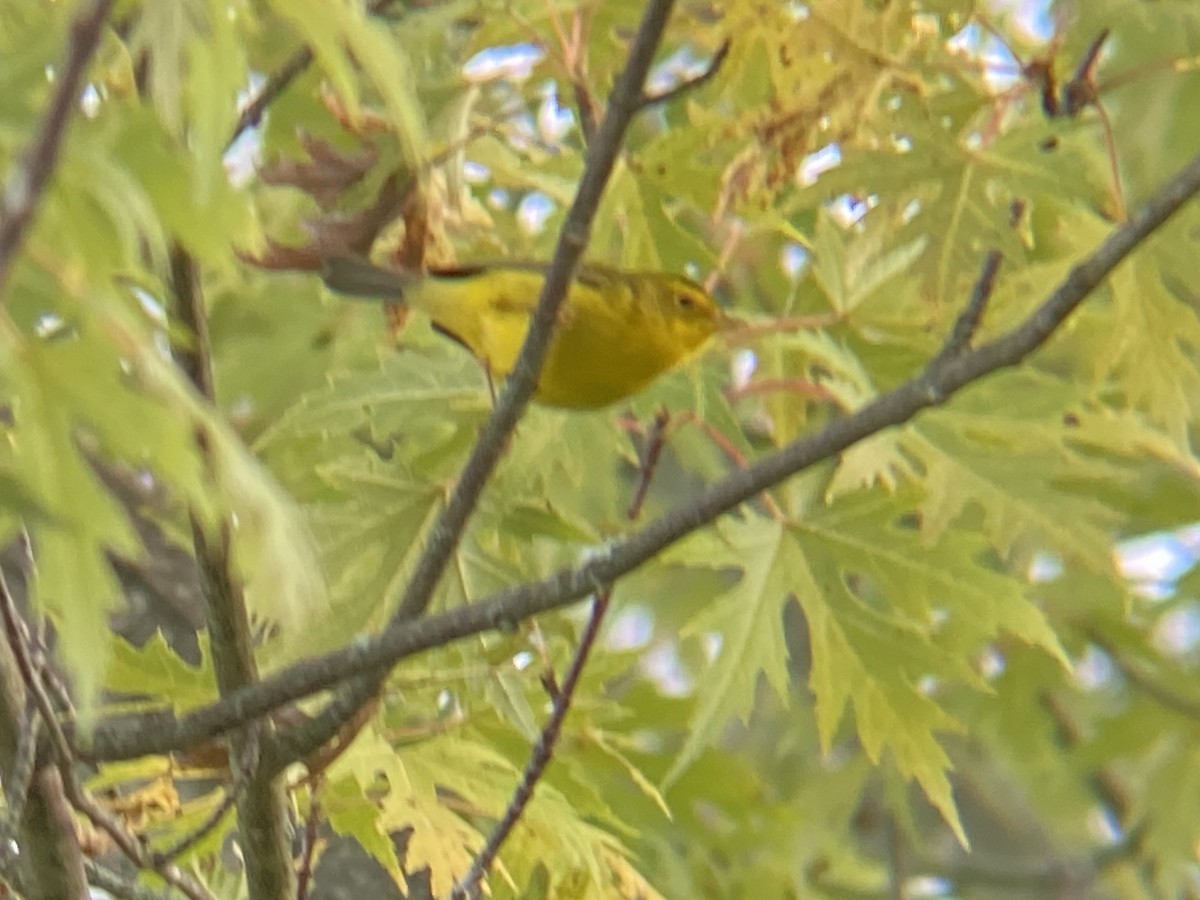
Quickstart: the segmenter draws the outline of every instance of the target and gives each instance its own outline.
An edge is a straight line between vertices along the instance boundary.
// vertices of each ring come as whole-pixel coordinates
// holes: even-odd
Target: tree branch
[[[722,65],[731,47],[731,41],[727,40],[722,43],[701,73],[693,77],[687,78],[676,85],[666,90],[652,94],[645,93],[641,97],[638,108],[671,102],[682,95],[698,88],[715,77]]]
[[[30,900],[84,899],[87,895],[84,859],[75,830],[63,783],[63,777],[48,753],[42,754],[38,746],[21,747],[18,735],[30,709],[38,711],[52,731],[58,723],[48,699],[40,686],[26,628],[4,575],[0,570],[0,615],[4,624],[4,640],[0,640],[0,772],[9,804],[13,807],[3,835],[6,845],[0,849],[0,868],[12,871]],[[31,772],[22,773],[25,763],[21,756],[33,753]],[[20,853],[13,853],[7,843],[11,837]]]
[[[940,352],[934,361],[934,365],[942,365],[957,357],[967,350],[979,327],[988,302],[994,290],[995,283],[1003,258],[999,251],[992,250],[988,253],[967,305],[961,314],[957,317],[952,330]]]
[[[536,387],[560,309],[587,244],[593,218],[621,148],[627,126],[644,103],[645,81],[675,0],[651,0],[634,37],[626,66],[615,85],[595,140],[589,146],[583,175],[562,230],[520,353],[493,412],[473,448],[447,504],[437,519],[388,629],[397,630],[423,615],[482,493]],[[351,683],[319,714],[281,739],[274,765],[281,767],[306,756],[334,735],[343,723],[376,694],[388,669],[380,668]]]
[[[690,504],[671,511],[620,542],[616,542],[578,568],[562,570],[545,579],[508,589],[466,606],[387,629],[378,636],[293,665],[250,688],[237,691],[217,703],[181,717],[163,711],[96,727],[88,756],[97,760],[130,758],[182,748],[211,737],[357,675],[380,677],[403,658],[480,632],[507,627],[539,613],[565,606],[591,592],[597,583],[608,583],[636,568],[672,544],[768,488],[886,428],[905,423],[922,410],[943,403],[956,391],[985,375],[1016,365],[1045,342],[1072,312],[1140,243],[1200,191],[1200,156],[1154,196],[1139,214],[1113,231],[1097,250],[1075,267],[1045,302],[1017,327],[996,340],[937,365],[820,431],[803,437],[715,485]]]
[[[66,736],[56,708],[45,687],[39,665],[31,648],[28,631],[20,617],[6,577],[0,571],[0,616],[3,620],[5,635],[4,649],[10,653],[29,703],[38,713],[47,733],[56,768],[47,760],[35,777],[29,802],[45,805],[47,789],[56,797],[51,806],[61,801],[81,813],[111,838],[116,846],[139,868],[153,870],[191,900],[212,900],[207,891],[188,874],[164,862],[155,860],[142,844],[113,815],[94,800],[81,785],[74,768],[78,759]],[[75,833],[69,809],[66,814],[66,832],[58,838],[58,851],[64,856],[58,867],[69,873],[77,867],[82,884],[85,863]],[[54,848],[43,846],[45,839],[40,837],[32,841],[22,841],[23,846],[35,845],[37,853],[49,856]],[[68,887],[60,885],[49,892],[48,897],[75,896]],[[78,864],[72,864],[70,856],[78,856]],[[35,807],[34,812],[39,816],[45,814]]]
[[[296,50],[284,63],[281,67],[270,75],[242,110],[226,145],[227,151],[250,128],[259,124],[268,107],[311,65],[315,58],[311,49],[306,45]],[[367,9],[370,15],[377,15],[395,0],[373,0]]]
[[[84,73],[96,49],[113,0],[97,0],[71,23],[65,60],[56,73],[57,86],[38,133],[27,152],[8,174],[0,200],[0,297],[3,292],[15,256],[34,217],[41,196],[55,168],[63,139],[72,114],[77,106]]]
[[[1134,688],[1140,691],[1160,706],[1167,710],[1196,722],[1200,722],[1200,700],[1181,693],[1167,684],[1155,679],[1126,656],[1114,641],[1110,640],[1095,629],[1086,629],[1089,639],[1108,655],[1123,678]]]
[[[272,727],[269,718],[248,723],[229,735],[229,755],[250,900],[288,900],[294,893],[294,877],[288,835],[287,806],[283,783],[261,765],[260,750],[263,735],[269,735]],[[256,684],[258,675],[243,588],[232,559],[232,528],[225,519],[210,527],[193,512],[191,519],[193,547],[202,583],[214,669],[221,695]],[[172,291],[177,312],[194,337],[187,351],[175,350],[178,361],[200,394],[212,403],[215,393],[205,299],[195,261],[182,247],[175,246],[171,255]],[[219,479],[218,464],[205,432],[197,434],[198,450],[214,483]]]
[[[607,589],[596,594],[588,621],[561,686],[554,694],[551,715],[543,727],[517,788],[503,816],[491,833],[484,847],[472,862],[472,866],[452,891],[450,900],[477,900],[481,895],[481,883],[494,862],[500,848],[507,839],[531,800],[535,789],[551,759],[585,665],[598,637],[600,628],[609,606],[611,592]]]
[[[525,341],[496,407],[466,463],[456,488],[434,528],[392,623],[414,619],[426,610],[431,596],[471,514],[517,422],[532,397],[558,318],[558,313],[587,244],[593,218],[618,155],[629,122],[644,103],[643,85],[675,0],[652,0],[635,36],[626,67],[616,83],[595,141],[590,145],[583,176],[563,226]]]

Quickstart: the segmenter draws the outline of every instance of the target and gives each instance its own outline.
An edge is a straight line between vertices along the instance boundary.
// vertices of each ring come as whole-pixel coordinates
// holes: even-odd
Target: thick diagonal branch
[[[181,718],[165,713],[147,715],[137,722],[97,726],[90,754],[98,759],[121,759],[169,751],[202,741],[294,701],[363,674],[382,675],[403,658],[481,632],[508,626],[534,615],[567,605],[639,566],[675,542],[774,485],[880,431],[907,422],[922,410],[942,403],[965,386],[993,372],[1016,365],[1044,344],[1072,313],[1134,249],[1200,191],[1200,160],[1198,156],[1154,197],[1140,213],[1114,231],[1024,322],[998,339],[938,363],[854,413],[800,439],[714,485],[693,502],[673,510],[576,568],[562,570],[543,580],[511,588],[464,607],[391,628],[376,637],[288,667],[255,686]]]

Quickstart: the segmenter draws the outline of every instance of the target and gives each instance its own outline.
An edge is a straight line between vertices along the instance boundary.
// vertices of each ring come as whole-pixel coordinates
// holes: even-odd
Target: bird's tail
[[[332,290],[349,296],[396,300],[402,299],[405,292],[417,276],[413,273],[386,269],[376,266],[364,258],[343,256],[326,259],[322,273],[323,281]]]

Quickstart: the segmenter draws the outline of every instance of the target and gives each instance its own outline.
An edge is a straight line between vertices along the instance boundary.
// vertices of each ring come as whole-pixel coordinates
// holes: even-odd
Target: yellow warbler
[[[728,320],[704,288],[683,277],[653,272],[629,272],[596,265],[582,265],[562,307],[535,396],[544,405],[578,409],[602,407],[633,394],[699,350]],[[323,275],[327,286],[341,293],[403,303],[428,315],[437,329],[469,349],[493,375],[507,376],[513,368],[544,282],[544,264],[507,262],[427,272],[387,270],[358,258],[338,258],[328,261]]]

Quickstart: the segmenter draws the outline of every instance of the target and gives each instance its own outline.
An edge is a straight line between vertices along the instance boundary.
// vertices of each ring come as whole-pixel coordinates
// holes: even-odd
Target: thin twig
[[[511,833],[532,798],[534,791],[552,757],[561,733],[561,729],[591,650],[594,646],[610,600],[610,591],[606,588],[595,595],[590,616],[560,689],[553,698],[551,715],[542,730],[523,773],[522,780],[515,791],[503,816],[491,833],[484,847],[474,859],[471,867],[451,892],[451,900],[477,900],[481,895],[482,880],[493,864],[500,848]]]
[[[215,384],[212,366],[207,311],[196,262],[190,254],[177,242],[170,251],[171,292],[174,299],[175,312],[184,326],[191,332],[192,340],[186,344],[174,346],[173,351],[175,358],[201,396],[211,402],[215,399]]]
[[[1101,802],[1116,815],[1118,822],[1125,824],[1132,807],[1130,791],[1120,776],[1109,767],[1102,766],[1096,768],[1089,777],[1094,792]],[[1077,749],[1084,741],[1083,731],[1070,710],[1051,693],[1045,692],[1038,698],[1054,724],[1059,741],[1069,750]]]
[[[85,71],[98,45],[105,22],[114,0],[95,0],[91,7],[80,14],[70,25],[65,60],[56,71],[57,86],[33,143],[7,175],[0,201],[0,296],[2,296],[13,261],[36,212],[38,204],[54,170],[72,113],[76,109]]]
[[[570,36],[568,37],[555,0],[547,0],[548,17],[561,49],[558,59],[570,80],[575,100],[585,147],[595,138],[598,118],[597,104],[586,83],[587,63],[587,40],[594,8],[586,5],[574,9]],[[526,26],[530,32],[536,31],[530,26]]]
[[[55,755],[63,793],[72,806],[108,835],[127,857],[139,867],[157,872],[165,881],[176,887],[192,900],[212,900],[206,890],[189,875],[172,866],[158,864],[140,842],[130,834],[114,816],[98,804],[80,784],[74,770],[76,755],[67,738],[51,701],[38,675],[12,595],[2,571],[0,571],[0,606],[11,648],[25,683],[26,691],[38,709],[41,719],[47,730]]]
[[[7,639],[25,686],[29,701],[34,704],[47,731],[51,746],[60,765],[69,767],[76,758],[76,754],[68,739],[53,703],[45,689],[30,647],[29,632],[21,617],[4,572],[0,568],[0,615],[3,619]]]
[[[97,802],[81,785],[71,771],[60,766],[64,779],[64,790],[72,806],[86,817],[91,823],[109,836],[120,851],[141,870],[153,871],[191,900],[216,900],[211,893],[189,873],[172,864],[159,862],[151,851],[134,835],[129,832],[116,816]]]
[[[853,414],[833,421],[820,431],[802,437],[714,485],[687,504],[673,510],[575,568],[562,570],[542,580],[510,588],[468,605],[387,629],[377,636],[282,669],[252,688],[238,691],[209,706],[180,717],[160,712],[119,723],[99,723],[93,733],[91,759],[123,759],[185,747],[229,730],[277,708],[360,675],[379,677],[402,659],[461,638],[504,627],[549,610],[563,607],[590,593],[596,583],[610,583],[646,562],[664,549],[774,485],[884,429],[907,422],[923,410],[942,403],[959,390],[986,375],[1016,365],[1038,349],[1135,248],[1200,191],[1200,160],[1197,156],[1128,221],[1114,229],[1098,249],[1082,261],[1033,313],[1006,334],[928,370],[882,395]]]
[[[739,468],[744,469],[749,466],[749,461],[730,438],[700,416],[694,410],[687,410],[677,421],[677,426],[687,424],[693,425],[726,456],[729,461]],[[767,488],[761,493],[760,500],[771,517],[778,522],[785,522],[787,518]]]
[[[190,876],[172,866],[158,865],[141,843],[128,832],[114,816],[98,804],[81,786],[73,768],[76,758],[32,659],[25,632],[5,577],[0,570],[0,613],[3,617],[8,640],[29,696],[37,707],[42,721],[47,730],[55,755],[63,793],[72,806],[87,817],[96,826],[107,833],[126,856],[140,868],[154,871],[193,900],[212,900],[206,890]]]
[[[719,47],[703,71],[699,75],[685,79],[678,84],[664,91],[651,94],[643,94],[638,108],[648,106],[669,103],[685,93],[695,90],[715,77],[727,56],[731,46],[731,40],[726,40]]]
[[[251,722],[229,735],[229,759],[235,782],[232,794],[236,802],[250,897],[281,897],[293,894],[294,880],[283,784],[260,770],[261,737],[271,729],[269,720]],[[204,595],[210,647],[219,692],[222,696],[258,682],[258,674],[243,587],[232,558],[232,527],[227,518],[220,519],[212,533],[193,510],[190,517],[194,552]],[[195,260],[179,245],[171,253],[171,285],[176,311],[192,333],[192,343],[186,350],[176,349],[177,358],[199,393],[211,403],[216,400],[205,298]],[[206,432],[201,429],[197,434],[198,449],[212,482],[219,483],[218,463]]]
[[[1200,699],[1185,696],[1153,678],[1129,660],[1112,641],[1090,628],[1088,632],[1089,639],[1108,655],[1122,676],[1133,686],[1163,708],[1196,722],[1200,722]]]
[[[314,54],[306,44],[294,52],[279,69],[273,72],[243,108],[226,145],[226,151],[249,129],[258,125],[267,109],[314,61]]]
[[[968,349],[981,323],[987,304],[993,294],[996,278],[1004,257],[999,251],[991,250],[986,256],[980,273],[967,304],[956,320],[951,332],[934,361],[933,365],[941,365],[959,356]]]
[[[81,898],[86,896],[86,862],[76,829],[76,821],[65,782],[70,776],[70,770],[50,765],[38,767],[28,802],[22,851],[28,861],[37,860],[35,864],[44,897]],[[29,821],[32,812],[34,821]]]
[[[838,398],[832,391],[819,382],[807,379],[793,378],[768,378],[751,381],[725,390],[725,397],[732,401],[758,395],[779,393],[794,394],[820,402],[837,402]]]
[[[572,659],[565,679],[560,685],[553,670],[548,664],[541,680],[552,701],[552,712],[541,732],[519,784],[502,819],[497,825],[469,870],[452,893],[452,900],[459,897],[475,900],[480,896],[482,881],[533,795],[536,785],[543,777],[561,733],[561,728],[580,680],[584,667],[596,641],[611,598],[611,587],[597,591],[590,615]],[[657,413],[649,436],[637,488],[627,514],[631,521],[638,516],[665,440],[665,433],[671,417],[665,408]]]
[[[251,897],[282,897],[294,895],[294,881],[284,788],[280,780],[264,769],[261,759],[262,736],[270,731],[270,719],[254,720],[229,735],[229,752],[248,885]],[[255,685],[258,675],[243,589],[232,560],[231,527],[227,521],[221,522],[215,535],[211,535],[193,514],[192,521],[193,541],[205,596],[212,661],[221,696]]]
[[[639,480],[633,497],[626,513],[628,519],[633,522],[639,517],[647,495],[651,481],[656,470],[658,461],[665,443],[665,433],[670,420],[670,413],[664,407],[656,414],[646,439],[639,472]]]
[[[181,856],[210,834],[218,826],[229,811],[233,809],[236,802],[236,793],[231,790],[225,792],[219,804],[199,826],[166,848],[155,852],[153,857],[156,865],[166,865]]]
[[[321,786],[319,777],[314,779],[309,792],[310,802],[309,811],[305,821],[304,842],[297,879],[296,900],[308,900],[309,887],[313,874],[315,851],[319,836],[320,814],[319,790]]]
[[[269,106],[311,65],[315,58],[311,49],[306,45],[294,52],[279,69],[272,73],[244,107],[226,144],[227,150],[250,128],[258,125]],[[373,0],[367,10],[372,16],[382,11],[395,0]]]
[[[16,732],[31,706],[41,715],[50,708],[49,725],[58,722],[37,677],[37,666],[28,639],[29,633],[17,609],[14,597],[0,568],[0,615],[4,620],[5,639],[0,646],[0,706],[3,712],[5,739],[5,761],[11,772],[22,767],[21,755],[32,751],[34,758],[28,786],[14,802],[23,807],[19,818],[9,818],[15,832],[12,846],[20,848],[18,861],[6,834],[4,847],[0,852],[0,865],[12,871],[18,881],[36,894],[48,896],[82,897],[86,890],[84,858],[63,784],[64,772],[69,775],[70,769],[46,764],[37,759],[40,747],[20,748],[15,738]],[[15,775],[14,782],[25,776]]]

